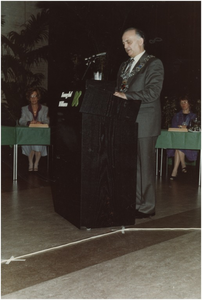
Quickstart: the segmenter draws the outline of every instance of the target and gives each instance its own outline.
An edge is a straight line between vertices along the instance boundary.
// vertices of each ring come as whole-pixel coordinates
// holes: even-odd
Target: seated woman
[[[196,161],[197,157],[197,151],[195,150],[172,149],[171,149],[167,149],[167,156],[170,157],[174,157],[174,167],[171,174],[170,180],[175,180],[177,176],[178,168],[181,162],[182,171],[183,173],[187,173],[186,163],[185,161],[185,157],[190,161]],[[180,105],[182,109],[182,110],[175,114],[172,120],[172,124],[171,127],[174,128],[178,128],[178,127],[182,128],[186,128],[191,125],[190,124],[192,120],[196,118],[196,114],[190,111],[191,107],[190,100],[188,96],[183,96],[179,98],[180,102]]]
[[[28,126],[31,124],[49,124],[48,109],[49,108],[45,106],[40,104],[39,101],[41,97],[41,94],[38,88],[29,88],[26,93],[26,97],[30,104],[26,106],[22,107],[21,116],[20,121],[19,119],[19,124],[23,126]],[[25,145],[27,146],[22,146],[22,153],[27,156],[28,156],[29,164],[29,171],[38,171],[38,166],[41,156],[47,156],[47,148],[46,146],[34,145],[29,145],[31,146]],[[33,162],[34,157],[35,155],[35,161],[33,165]]]

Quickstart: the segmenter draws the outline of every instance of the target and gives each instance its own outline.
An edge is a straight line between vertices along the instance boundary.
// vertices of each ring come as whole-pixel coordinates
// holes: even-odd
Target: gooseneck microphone
[[[96,59],[98,57],[106,55],[106,52],[102,52],[102,53],[97,54],[90,56],[92,57],[85,58],[85,60]]]

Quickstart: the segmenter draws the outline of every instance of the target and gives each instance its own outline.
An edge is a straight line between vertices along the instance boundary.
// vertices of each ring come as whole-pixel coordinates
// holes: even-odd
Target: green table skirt
[[[17,127],[1,126],[1,145],[15,145],[13,144],[22,145],[50,145],[50,128],[38,128],[20,127],[22,126]]]
[[[30,127],[32,128],[26,127],[16,127],[16,140],[18,145],[50,145],[50,128],[36,128]]]
[[[161,130],[161,135],[157,138],[156,148],[171,149],[181,149],[200,150],[201,148],[201,133],[199,132],[174,132],[166,130]]]
[[[16,129],[15,127],[5,126],[1,126],[1,145],[10,145],[10,146],[15,144],[16,140]]]
[[[1,126],[1,145],[12,145],[16,144],[21,145],[50,145],[50,128],[33,128],[18,126],[19,127]],[[171,149],[186,149],[201,150],[201,132],[173,132],[166,130],[162,130],[160,135],[157,140],[156,148]]]

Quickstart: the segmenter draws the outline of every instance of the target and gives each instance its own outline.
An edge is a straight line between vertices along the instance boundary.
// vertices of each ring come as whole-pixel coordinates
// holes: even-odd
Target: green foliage
[[[164,97],[164,99],[162,101],[162,129],[168,129],[170,127],[172,120],[172,119],[174,115],[177,111],[177,98],[175,97]]]
[[[195,102],[195,104],[193,110],[196,114],[197,116],[197,118],[200,124],[201,124],[201,100],[199,99],[198,98]]]
[[[5,120],[7,111],[9,115],[8,119],[14,121],[18,119],[20,115],[21,108],[24,104],[26,89],[30,86],[36,86],[40,88],[43,94],[46,92],[42,85],[44,78],[43,74],[39,73],[34,73],[33,67],[37,66],[43,61],[48,61],[48,45],[44,47],[43,42],[47,41],[49,36],[48,24],[49,20],[49,14],[47,10],[42,10],[36,17],[32,15],[26,24],[22,25],[23,29],[19,33],[12,31],[6,36],[2,35],[2,46],[1,69],[2,73],[1,86],[2,91],[7,103],[3,105],[2,125],[4,123],[8,124],[8,120]],[[1,24],[5,24],[3,20]],[[41,42],[42,46],[39,46]]]

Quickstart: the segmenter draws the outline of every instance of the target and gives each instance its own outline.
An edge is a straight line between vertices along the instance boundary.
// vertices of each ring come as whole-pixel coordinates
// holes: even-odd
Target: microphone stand
[[[105,53],[107,52],[102,52],[104,53],[100,53],[96,55],[94,55],[90,57],[85,59],[86,60],[87,60],[86,66],[87,64],[88,66],[85,72],[84,73],[84,74],[81,80],[83,80],[89,68],[92,63],[95,63],[95,60],[99,57],[107,54]]]
[[[84,73],[81,80],[83,80],[92,63],[95,63],[95,59],[98,58],[94,55],[91,57],[87,58],[87,64],[86,62],[87,68]]]

